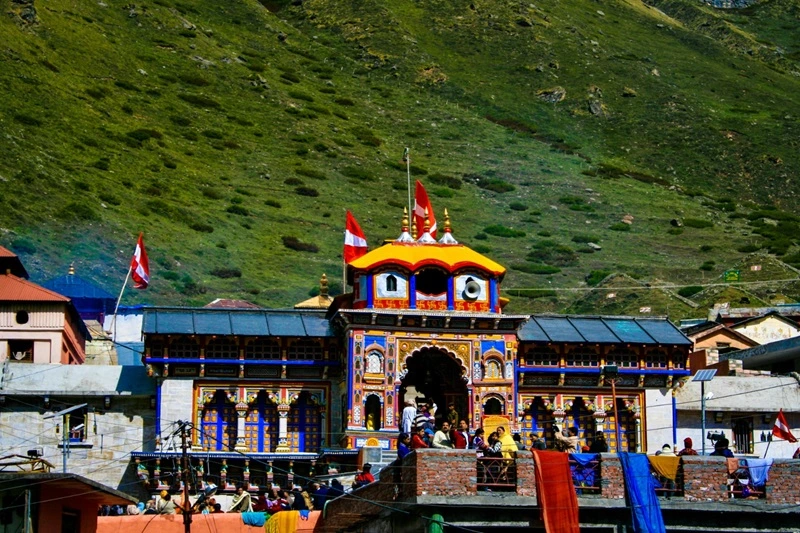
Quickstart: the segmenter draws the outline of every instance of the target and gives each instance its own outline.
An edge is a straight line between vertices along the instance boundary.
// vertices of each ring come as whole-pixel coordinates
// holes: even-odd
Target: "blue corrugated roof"
[[[309,313],[297,311],[217,309],[209,308],[144,308],[143,334],[182,334],[272,336],[301,337],[309,336],[316,337],[330,337],[334,336],[329,323],[320,312]]]
[[[691,345],[692,341],[683,335],[678,328],[666,319],[649,318],[639,319],[628,317],[549,316],[532,316],[517,332],[520,342],[601,343],[664,344],[681,345]]]

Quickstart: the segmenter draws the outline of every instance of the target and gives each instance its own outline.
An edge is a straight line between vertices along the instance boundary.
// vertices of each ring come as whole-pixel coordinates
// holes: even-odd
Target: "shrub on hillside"
[[[104,202],[110,205],[117,206],[121,205],[121,202],[119,198],[113,194],[108,192],[101,192],[98,197]]]
[[[610,228],[609,229],[613,231],[626,232],[631,230],[631,226],[632,225],[621,222],[617,222],[608,227]],[[678,228],[670,228],[673,229],[680,229]]]
[[[191,120],[185,117],[181,116],[171,116],[170,119],[174,124],[179,126],[186,127],[190,125],[191,125]]]
[[[212,81],[196,73],[185,73],[180,75],[179,73],[178,78],[185,83],[199,87],[209,86]]]
[[[234,204],[230,206],[225,210],[229,213],[238,215],[243,216],[249,216],[249,212],[244,206]]]
[[[715,265],[715,261],[714,261],[708,260],[710,261],[705,261],[699,268],[700,270],[705,271],[710,271],[714,270]]]
[[[761,246],[754,244],[746,244],[748,245],[744,245],[737,248],[737,251],[741,253],[752,253],[757,251],[762,248],[761,247]]]
[[[296,173],[313,179],[322,180],[326,180],[327,176],[323,172],[313,169],[304,168],[300,168],[295,171]]]
[[[547,275],[557,273],[561,271],[560,268],[542,264],[516,263],[511,265],[512,269],[531,274],[542,275]]]
[[[18,237],[11,242],[11,247],[15,252],[20,253],[32,254],[36,253],[37,249],[34,243],[31,239],[24,237]]]
[[[276,208],[280,208],[282,207],[281,203],[275,200],[269,199],[264,201],[265,205]]]
[[[510,209],[516,211],[525,211],[529,208],[526,204],[519,202],[512,202],[508,205]]]
[[[19,123],[24,125],[31,126],[37,126],[37,127],[42,125],[42,121],[29,115],[23,114],[14,114],[14,120]]]
[[[75,202],[71,202],[63,207],[56,215],[63,220],[74,220],[91,222],[100,220],[99,214],[91,207],[87,205]]]
[[[284,182],[286,185],[295,186],[302,185],[303,181],[299,179],[294,177],[291,177],[286,179],[285,178]]]
[[[439,173],[433,173],[427,178],[431,183],[448,187],[452,189],[461,189],[462,185],[462,181],[455,177]]]
[[[588,234],[576,234],[571,238],[572,242],[579,243],[584,243],[595,242],[595,243],[599,240],[597,236],[592,235]]]
[[[356,138],[364,145],[369,146],[373,146],[377,147],[382,144],[382,140],[377,137],[371,130],[365,127],[356,127],[358,128],[353,128],[352,132]]]
[[[300,78],[295,74],[290,72],[283,72],[280,76],[280,78],[289,82],[294,83],[298,83],[300,82]]]
[[[500,237],[509,238],[518,238],[525,237],[526,233],[523,231],[513,229],[499,224],[496,224],[485,227],[483,231],[488,234]]]
[[[592,287],[597,285],[604,279],[612,273],[606,270],[592,270],[585,278],[587,285]]]
[[[288,91],[288,95],[296,99],[303,100],[309,102],[313,102],[314,98],[310,95],[301,91],[293,90]]]
[[[493,178],[489,179],[483,179],[477,182],[478,187],[495,192],[500,193],[505,193],[510,192],[515,190],[515,186],[513,184],[509,183],[504,180],[497,178]]]
[[[536,263],[545,263],[560,266],[568,266],[577,262],[577,255],[570,247],[560,244],[553,240],[546,239],[533,242],[533,249],[526,255],[526,260]]]
[[[203,187],[201,190],[201,194],[205,197],[210,199],[217,200],[224,198],[224,194],[218,190],[210,187]]]
[[[438,197],[443,198],[450,198],[454,197],[455,193],[451,189],[439,187],[432,190],[432,194]]]
[[[205,233],[212,233],[214,230],[213,226],[206,223],[200,222],[193,222],[188,226],[192,229],[198,232]]]
[[[298,238],[291,236],[282,236],[281,238],[284,246],[287,248],[298,251],[308,252],[313,253],[317,253],[319,250],[315,244],[311,243],[305,243],[301,242]]]
[[[210,274],[216,277],[224,279],[234,278],[238,278],[242,277],[242,273],[239,268],[231,267],[220,267],[222,268],[217,268],[210,271]]]
[[[681,297],[689,298],[703,290],[703,287],[699,286],[687,286],[679,289],[677,292]]]
[[[140,90],[137,86],[132,83],[122,80],[118,80],[114,82],[115,86],[129,91],[136,92],[140,92]]]
[[[340,170],[340,173],[347,177],[355,179],[361,181],[371,181],[374,179],[372,173],[365,169],[358,167],[352,166],[348,166]]]
[[[355,102],[352,99],[348,98],[337,98],[333,100],[336,103],[343,106],[355,106]]]
[[[706,228],[713,227],[713,223],[707,220],[688,218],[683,221],[684,226],[694,228]]]
[[[197,107],[204,108],[220,108],[221,104],[217,101],[212,98],[202,95],[187,93],[183,94],[176,95],[182,100]]]
[[[295,193],[302,196],[311,197],[317,197],[321,195],[315,188],[302,186],[295,189]]]

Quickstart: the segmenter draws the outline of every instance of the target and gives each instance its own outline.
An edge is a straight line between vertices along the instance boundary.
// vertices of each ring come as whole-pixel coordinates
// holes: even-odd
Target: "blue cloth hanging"
[[[600,458],[599,454],[593,453],[577,453],[570,454],[570,458],[576,464],[570,464],[570,468],[573,480],[577,487],[595,487],[597,464]]]
[[[268,514],[263,512],[242,512],[241,515],[244,524],[249,526],[262,527],[264,526],[268,516]]]
[[[773,463],[773,459],[743,458],[738,460],[741,466],[747,466],[749,471],[750,478],[752,482],[753,487],[758,488],[764,486],[768,480],[768,476],[769,470]]]
[[[635,533],[666,533],[665,527],[659,501],[656,495],[654,479],[650,471],[650,464],[646,455],[626,452],[618,453],[622,467],[628,499],[632,514],[633,529]]]

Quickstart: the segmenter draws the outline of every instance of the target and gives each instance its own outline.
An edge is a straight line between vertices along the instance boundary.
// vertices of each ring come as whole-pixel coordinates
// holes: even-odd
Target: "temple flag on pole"
[[[797,440],[791,432],[781,408],[776,418],[772,431],[773,435],[778,438],[785,440],[791,443],[797,442]]]
[[[148,258],[143,241],[143,233],[140,233],[130,266],[131,271],[131,275],[134,281],[134,287],[137,289],[145,289],[148,287],[150,279],[149,274],[149,263]]]
[[[425,212],[427,208],[430,225],[429,234],[435,239],[437,235],[437,227],[432,206],[431,205],[426,190],[421,182],[417,179],[415,191],[414,220],[417,229],[418,235],[422,235],[425,224]]]
[[[345,263],[349,263],[358,258],[366,254],[368,250],[368,246],[365,236],[358,223],[348,209],[346,217],[346,224],[344,246],[343,252]]]

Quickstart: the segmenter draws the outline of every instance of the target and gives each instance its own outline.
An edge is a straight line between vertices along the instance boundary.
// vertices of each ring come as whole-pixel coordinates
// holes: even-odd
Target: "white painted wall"
[[[672,396],[671,390],[665,389],[651,390],[645,390],[646,430],[646,438],[643,439],[645,446],[642,451],[651,454],[661,449],[664,444],[674,445],[673,438],[673,419]]]

